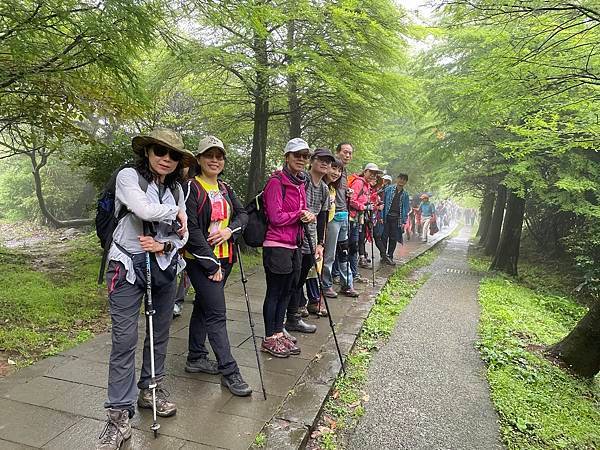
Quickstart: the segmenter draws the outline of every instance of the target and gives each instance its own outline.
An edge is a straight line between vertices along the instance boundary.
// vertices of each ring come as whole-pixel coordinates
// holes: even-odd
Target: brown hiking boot
[[[308,312],[315,315],[320,316],[326,317],[328,315],[327,310],[324,304],[321,304],[319,308],[319,303],[313,303],[315,304],[310,304],[307,306]]]
[[[290,355],[298,355],[301,353],[301,349],[291,340],[289,339],[284,335],[279,338],[279,339],[285,347],[289,352]]]
[[[304,318],[309,317],[309,311],[308,311],[306,306],[301,306],[298,311],[301,317]]]
[[[290,356],[290,352],[281,340],[273,337],[269,338],[264,338],[261,347],[261,351],[271,354],[273,356],[280,358],[285,358]]]
[[[98,450],[117,450],[120,448],[124,441],[130,438],[132,433],[131,427],[129,423],[129,414],[128,410],[108,409],[107,414],[108,416],[105,427],[100,436],[96,448]]]
[[[346,288],[342,288],[340,291],[341,294],[348,297],[352,297],[355,298],[359,296],[359,293],[355,290],[352,288],[348,287]]]
[[[323,295],[329,298],[337,298],[338,296],[337,292],[334,291],[333,288],[327,288],[323,290]]]
[[[167,400],[169,393],[163,388],[159,384],[156,388],[156,402],[157,416],[166,417],[174,415],[177,411],[177,407],[175,403]],[[137,403],[139,408],[151,409],[153,408],[152,395],[152,389],[141,389],[139,394]]]

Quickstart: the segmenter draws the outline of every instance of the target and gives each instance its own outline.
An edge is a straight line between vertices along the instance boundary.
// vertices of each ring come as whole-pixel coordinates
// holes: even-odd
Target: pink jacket
[[[265,240],[278,242],[287,245],[295,246],[302,242],[302,228],[300,220],[303,210],[307,210],[306,193],[304,184],[297,185],[292,183],[284,171],[276,171],[268,180],[264,189],[263,196],[265,211],[268,220],[267,229]],[[282,197],[282,183],[285,188],[285,198]]]
[[[353,190],[349,203],[350,205],[350,217],[354,218],[358,214],[356,213],[364,210],[369,200],[371,193],[371,188],[369,184],[363,176],[357,175],[353,180],[351,185],[347,186]]]

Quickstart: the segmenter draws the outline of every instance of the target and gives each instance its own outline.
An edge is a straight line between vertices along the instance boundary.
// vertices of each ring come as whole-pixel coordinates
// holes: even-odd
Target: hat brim
[[[217,145],[213,145],[196,153],[194,154],[195,158],[196,158],[210,150],[214,148],[218,149],[218,150],[222,151],[223,155],[226,156],[227,154],[225,150],[226,149],[222,147]]]
[[[182,161],[185,166],[189,166],[195,162],[195,158],[193,154],[187,150],[175,147],[164,141],[150,136],[137,136],[132,139],[132,147],[134,152],[140,156],[144,157],[145,155],[144,151],[149,144],[158,144],[171,150],[175,151],[179,153],[183,156]]]

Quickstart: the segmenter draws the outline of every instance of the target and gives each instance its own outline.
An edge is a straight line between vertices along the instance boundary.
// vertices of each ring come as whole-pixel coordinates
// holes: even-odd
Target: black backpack
[[[252,199],[245,208],[248,216],[248,222],[243,232],[243,237],[246,244],[251,247],[262,247],[266,234],[268,222],[264,207],[263,190]],[[281,182],[282,196],[283,200],[285,197],[286,189],[285,185]],[[277,177],[281,180],[281,176]]]

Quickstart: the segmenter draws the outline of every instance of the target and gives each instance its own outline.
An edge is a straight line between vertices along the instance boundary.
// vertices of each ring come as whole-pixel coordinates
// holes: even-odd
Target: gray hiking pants
[[[104,403],[105,408],[128,409],[132,417],[139,389],[148,388],[151,378],[150,354],[148,328],[146,328],[143,352],[143,362],[139,380],[136,386],[135,363],[135,354],[138,338],[138,322],[145,292],[145,288],[142,283],[131,284],[125,279],[126,273],[124,266],[120,262],[110,261],[107,276],[108,295],[112,327],[112,348],[110,356],[108,383],[108,401]],[[176,285],[176,280],[158,289],[153,288],[152,293],[153,307],[155,311],[153,317],[155,366],[156,380],[160,381],[164,376],[169,330],[172,319]]]

